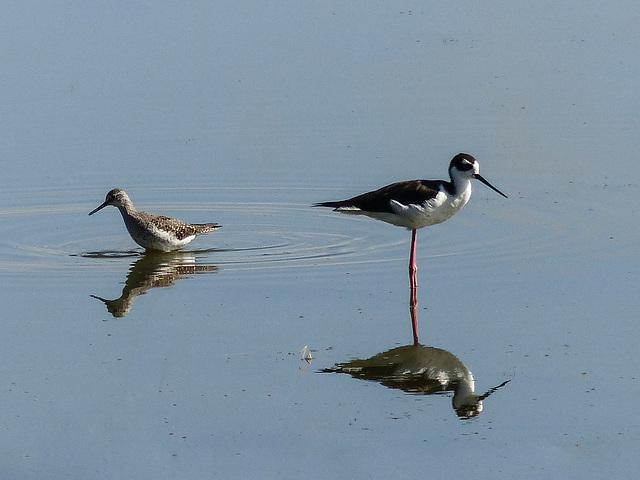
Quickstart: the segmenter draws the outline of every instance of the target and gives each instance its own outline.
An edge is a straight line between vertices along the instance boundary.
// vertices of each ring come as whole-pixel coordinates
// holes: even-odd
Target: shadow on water
[[[416,288],[411,287],[410,310],[413,333],[413,344],[393,348],[365,359],[354,359],[320,371],[326,373],[346,373],[358,379],[376,381],[389,388],[399,389],[408,393],[428,395],[453,392],[452,405],[457,415],[462,419],[468,419],[477,416],[483,409],[483,401],[498,389],[507,384],[511,380],[507,380],[479,395],[475,393],[475,380],[471,371],[458,357],[444,349],[422,345],[418,340],[417,293]]]
[[[176,281],[198,273],[209,273],[217,271],[218,267],[214,265],[196,265],[196,259],[192,252],[145,252],[131,264],[120,298],[111,300],[95,295],[90,296],[103,302],[106,306],[108,311],[115,317],[124,317],[130,310],[136,297],[145,293],[152,288],[172,286]],[[97,258],[120,258],[141,255],[136,252],[95,252],[82,255]]]

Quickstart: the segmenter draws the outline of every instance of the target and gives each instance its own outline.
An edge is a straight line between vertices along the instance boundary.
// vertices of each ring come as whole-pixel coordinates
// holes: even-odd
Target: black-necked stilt
[[[177,250],[190,242],[198,235],[213,231],[221,226],[216,223],[192,224],[186,223],[174,218],[155,214],[137,211],[127,194],[123,190],[115,189],[109,191],[104,202],[88,214],[91,215],[109,205],[113,205],[119,209],[131,238],[139,245],[147,249],[166,252]]]
[[[409,269],[412,292],[412,303],[417,302],[413,295],[417,286],[417,268],[415,260],[417,229],[443,222],[460,210],[469,200],[471,193],[471,180],[475,178],[506,198],[508,197],[492,185],[479,174],[479,164],[472,155],[460,153],[451,160],[449,168],[450,181],[438,180],[413,180],[394,183],[373,191],[356,196],[347,200],[316,203],[312,206],[330,207],[339,212],[363,215],[412,230],[412,236]]]

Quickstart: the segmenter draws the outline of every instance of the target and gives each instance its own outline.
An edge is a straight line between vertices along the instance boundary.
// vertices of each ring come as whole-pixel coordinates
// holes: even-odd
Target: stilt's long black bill
[[[475,174],[474,177],[481,182],[492,189],[499,194],[506,198],[508,198],[506,195],[492,185],[479,174]]]

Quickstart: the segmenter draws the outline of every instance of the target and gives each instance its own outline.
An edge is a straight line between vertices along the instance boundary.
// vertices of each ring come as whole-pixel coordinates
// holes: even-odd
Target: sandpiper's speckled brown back
[[[219,227],[218,223],[190,224],[174,218],[161,215],[137,211],[132,216],[138,219],[139,222],[146,225],[151,224],[164,231],[171,232],[179,241],[192,235],[200,235],[215,230]]]

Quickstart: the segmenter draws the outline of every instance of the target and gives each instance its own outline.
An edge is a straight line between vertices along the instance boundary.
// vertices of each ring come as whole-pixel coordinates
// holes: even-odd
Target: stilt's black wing
[[[421,204],[430,199],[434,198],[443,184],[443,182],[426,180],[411,180],[391,184],[374,191],[364,193],[347,200],[317,203],[312,206],[330,207],[337,210],[341,208],[355,208],[369,212],[386,212],[393,213],[390,206],[389,201],[394,200],[404,205],[415,204]]]

